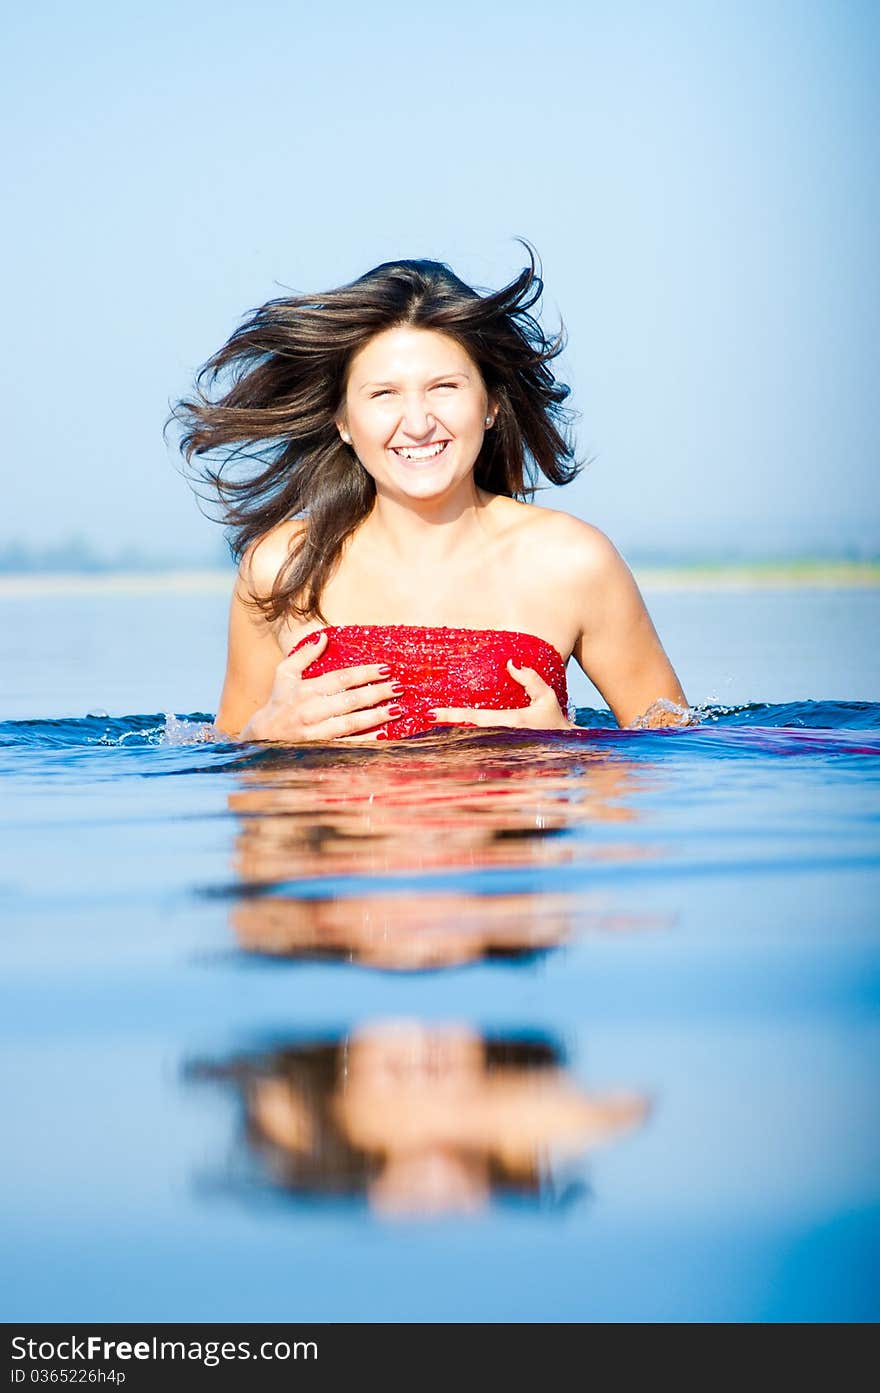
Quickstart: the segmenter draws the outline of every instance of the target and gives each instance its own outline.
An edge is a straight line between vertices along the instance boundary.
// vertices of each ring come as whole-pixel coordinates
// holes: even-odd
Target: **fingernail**
[[[404,687],[403,683],[399,681],[396,681],[391,684],[391,691],[393,695],[400,695],[404,692]]]
[[[387,708],[389,716],[394,717],[403,714],[403,707],[399,704],[392,704]]]
[[[391,670],[390,666],[386,665],[381,665],[378,669],[379,676],[386,677],[391,675]]]

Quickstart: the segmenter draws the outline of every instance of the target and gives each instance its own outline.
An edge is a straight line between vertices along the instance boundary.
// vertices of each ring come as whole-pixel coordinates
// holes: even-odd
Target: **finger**
[[[363,710],[392,702],[400,695],[400,683],[385,682],[324,694],[313,695],[309,692],[309,699],[302,704],[302,716],[305,723],[316,724],[336,716],[341,716],[357,710]]]
[[[332,693],[390,678],[390,670],[387,665],[373,664],[339,669],[317,676],[305,678],[304,682],[309,689],[319,693]]]
[[[322,630],[308,636],[301,646],[288,655],[279,665],[279,670],[288,675],[301,675],[306,669],[326,648],[328,637],[326,631]]]
[[[511,659],[507,661],[507,669],[509,673],[525,690],[532,701],[537,700],[544,696],[549,692],[552,693],[552,689],[540,676],[535,670],[527,667],[516,667]]]
[[[395,714],[399,714],[399,709],[396,710],[394,704],[390,704],[357,711],[345,715],[333,717],[318,724],[313,727],[314,738],[325,739],[335,739],[364,732],[380,726],[395,718]]]
[[[502,718],[512,716],[513,712],[491,711],[479,709],[457,708],[438,708],[428,713],[434,724],[467,724],[485,727],[512,723]]]

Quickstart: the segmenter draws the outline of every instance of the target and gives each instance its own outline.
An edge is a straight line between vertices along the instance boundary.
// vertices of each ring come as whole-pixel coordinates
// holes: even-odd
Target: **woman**
[[[199,380],[215,389],[179,406],[184,454],[220,457],[205,474],[220,496],[240,564],[231,607],[227,672],[215,725],[223,734],[246,740],[371,742],[451,724],[561,729],[570,728],[563,666],[572,655],[605,698],[619,724],[677,724],[687,719],[687,702],[624,561],[601,531],[569,515],[527,503],[539,473],[558,485],[579,471],[563,432],[567,389],[547,367],[565,346],[562,334],[550,342],[529,312],[543,290],[530,247],[530,266],[506,289],[482,297],[439,262],[385,263],[349,285],[316,297],[279,298],[257,309],[206,366]]]

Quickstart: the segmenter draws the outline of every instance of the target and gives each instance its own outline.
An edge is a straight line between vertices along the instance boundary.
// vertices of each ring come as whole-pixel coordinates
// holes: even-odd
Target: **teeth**
[[[406,459],[413,460],[422,460],[427,459],[439,454],[444,448],[447,442],[443,441],[431,446],[416,448],[398,447],[394,447],[394,452]]]

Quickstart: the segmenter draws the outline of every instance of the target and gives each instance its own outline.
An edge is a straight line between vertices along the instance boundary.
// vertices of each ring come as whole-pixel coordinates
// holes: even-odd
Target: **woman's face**
[[[402,325],[376,335],[352,358],[348,378],[344,414],[337,424],[343,439],[348,435],[353,450],[376,483],[378,492],[418,500],[437,500],[468,484],[484,438],[487,417],[494,419],[495,412],[477,366],[459,343],[439,332]]]

